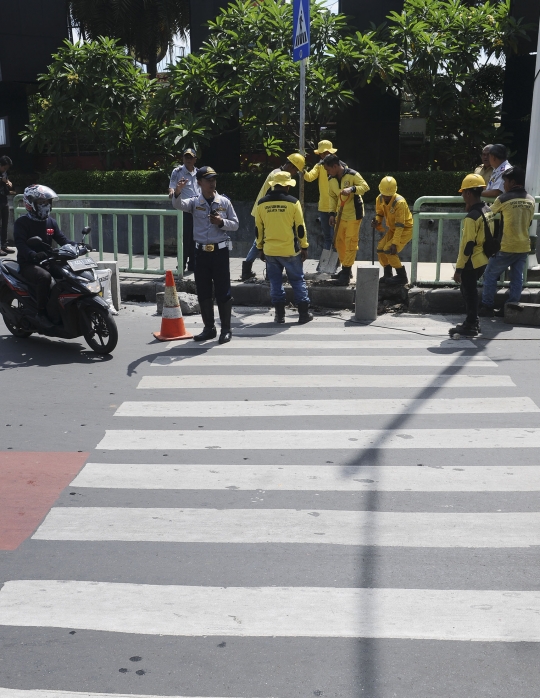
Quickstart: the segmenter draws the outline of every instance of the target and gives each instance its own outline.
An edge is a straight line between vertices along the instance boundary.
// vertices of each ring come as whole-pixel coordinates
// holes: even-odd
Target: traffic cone
[[[167,271],[166,276],[162,316],[161,331],[152,335],[161,341],[167,341],[187,339],[192,338],[192,334],[186,331],[173,275],[172,271]]]

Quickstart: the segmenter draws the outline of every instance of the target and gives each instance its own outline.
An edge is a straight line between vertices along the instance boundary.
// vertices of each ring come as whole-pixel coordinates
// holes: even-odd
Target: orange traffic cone
[[[187,339],[192,338],[192,334],[186,331],[173,275],[172,271],[167,271],[166,276],[161,328],[160,333],[153,333],[154,337],[161,341],[167,341]]]

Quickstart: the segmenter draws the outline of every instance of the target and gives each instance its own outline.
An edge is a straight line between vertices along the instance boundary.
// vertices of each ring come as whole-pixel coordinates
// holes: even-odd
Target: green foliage
[[[128,158],[143,161],[148,154],[156,149],[155,130],[147,112],[150,95],[155,88],[155,81],[149,80],[116,41],[101,37],[95,41],[75,44],[66,41],[54,57],[47,73],[39,76],[39,92],[32,98],[30,123],[22,135],[22,140],[29,151],[55,152],[59,158],[76,140],[80,150],[85,150],[86,143],[99,150],[104,166],[110,167],[113,157]]]
[[[189,25],[189,0],[91,0],[70,0],[69,6],[73,20],[79,27],[82,35],[87,39],[97,40],[100,36],[108,36],[119,40],[122,45],[129,49],[138,61],[147,65],[151,76],[156,77],[157,63],[165,57],[167,49],[177,34],[184,34]]]
[[[57,193],[74,194],[166,194],[169,177],[168,173],[155,171],[56,171],[47,173],[38,181],[52,187]],[[428,195],[456,196],[465,172],[408,172],[394,173],[398,183],[399,193],[403,195],[411,206],[417,198]],[[242,173],[219,173],[218,182],[218,191],[237,201],[255,201],[267,174]],[[378,192],[378,183],[387,173],[361,173],[371,188],[363,198],[366,203],[373,203]],[[318,201],[318,187],[316,182],[305,184],[305,201],[314,203]]]

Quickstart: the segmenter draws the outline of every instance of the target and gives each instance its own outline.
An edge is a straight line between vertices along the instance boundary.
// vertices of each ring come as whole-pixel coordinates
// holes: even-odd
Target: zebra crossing
[[[137,378],[137,398],[121,401],[91,459],[69,485],[73,497],[54,506],[31,538],[39,546],[58,546],[97,565],[93,577],[11,579],[0,589],[0,626],[98,633],[104,647],[131,642],[131,637],[179,642],[175,652],[204,652],[198,643],[214,637],[214,648],[240,641],[229,668],[187,665],[176,690],[178,696],[303,696],[298,684],[283,685],[253,658],[266,651],[275,672],[289,676],[297,670],[301,677],[346,674],[357,678],[338,694],[376,698],[458,695],[450,685],[429,695],[411,685],[398,694],[380,687],[380,665],[370,651],[355,659],[352,642],[377,642],[378,651],[389,647],[420,680],[423,670],[417,643],[427,642],[458,673],[454,648],[477,643],[487,655],[508,643],[540,643],[540,589],[501,583],[478,586],[470,567],[479,556],[495,572],[502,555],[526,555],[540,545],[540,511],[529,503],[540,491],[540,432],[537,405],[476,342],[447,340],[440,322],[422,321],[421,338],[396,326],[346,327],[335,319],[318,318],[308,326],[265,327],[267,316],[254,315],[235,325],[235,338],[229,345],[173,343],[162,348]],[[68,698],[124,694],[87,683],[84,691],[0,688],[0,698]],[[104,546],[138,561],[145,571],[141,576],[104,575],[98,557]],[[177,584],[151,570],[196,557],[203,561],[191,577],[179,567]],[[358,571],[356,584],[331,583],[331,564],[352,566]],[[248,684],[239,678],[243,653],[258,668]],[[328,565],[320,582],[309,585],[311,566]],[[415,561],[416,586],[407,581],[406,556]],[[392,570],[393,583],[386,587],[376,565]],[[442,561],[454,571],[434,577],[432,567]],[[206,691],[197,691],[197,681],[207,671]],[[331,695],[330,685],[321,694],[315,685],[304,694]],[[139,694],[153,698],[166,692],[150,689]],[[369,583],[360,581],[369,566]],[[222,565],[230,581],[223,584]]]

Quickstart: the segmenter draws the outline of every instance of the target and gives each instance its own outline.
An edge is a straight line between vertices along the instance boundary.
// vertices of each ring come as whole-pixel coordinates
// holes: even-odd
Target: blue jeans
[[[323,249],[330,250],[332,245],[334,233],[334,227],[330,226],[329,219],[333,214],[329,212],[325,212],[319,211],[319,216],[321,227],[324,237]]]
[[[505,302],[519,302],[523,286],[523,273],[527,258],[529,253],[508,253],[499,251],[495,256],[489,259],[488,265],[484,274],[482,304],[486,306],[493,307],[497,288],[497,282],[502,273],[510,266],[510,281],[509,296]]]
[[[295,300],[297,304],[303,302],[309,302],[309,298],[303,272],[303,265],[300,254],[299,255],[284,257],[266,255],[267,269],[267,278],[270,283],[270,292],[272,304],[286,302],[286,295],[282,281],[282,274],[284,268],[289,282],[292,287]]]
[[[255,239],[252,246],[249,251],[245,259],[245,262],[253,263],[260,255],[260,250],[257,249],[257,239]]]

